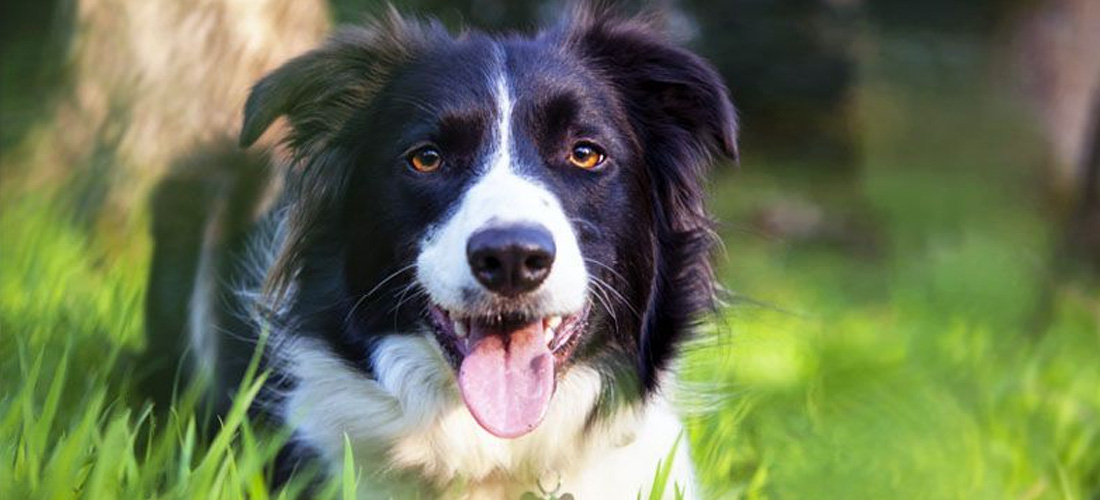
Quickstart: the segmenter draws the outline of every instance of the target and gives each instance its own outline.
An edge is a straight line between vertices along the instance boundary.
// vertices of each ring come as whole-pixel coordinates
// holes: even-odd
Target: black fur
[[[176,371],[185,368],[189,377],[195,377],[194,363],[181,362],[185,358],[194,358],[187,345],[189,315],[199,300],[206,302],[213,314],[211,321],[226,334],[214,338],[220,359],[208,382],[219,389],[208,394],[206,409],[217,414],[224,413],[232,404],[231,395],[252,356],[254,341],[249,340],[252,327],[235,307],[227,307],[236,300],[234,286],[244,286],[248,277],[240,263],[250,243],[255,225],[256,211],[271,180],[270,155],[241,151],[228,141],[208,144],[174,163],[171,175],[158,185],[152,197],[152,233],[154,244],[150,268],[150,280],[145,303],[145,321],[148,346],[143,357],[140,377],[143,393],[152,398],[158,410],[169,408],[172,398],[183,387]],[[208,273],[213,288],[208,295],[196,298],[194,294],[200,273]],[[207,267],[200,264],[205,255]]]
[[[517,168],[555,193],[574,226],[590,275],[599,279],[591,321],[572,362],[594,364],[635,400],[656,390],[661,374],[701,317],[714,305],[715,285],[709,255],[715,239],[704,203],[703,178],[715,157],[737,158],[735,113],[719,76],[705,61],[667,41],[653,23],[640,18],[624,19],[605,9],[577,9],[565,23],[531,38],[517,35],[495,37],[476,32],[449,33],[436,22],[408,21],[393,13],[374,25],[341,30],[320,48],[292,60],[257,83],[248,99],[239,143],[246,147],[258,139],[277,118],[286,116],[291,157],[285,200],[284,244],[265,278],[264,301],[228,306],[239,311],[265,307],[268,321],[293,326],[296,334],[317,336],[352,365],[370,373],[370,352],[379,332],[411,332],[425,320],[426,296],[417,291],[411,270],[417,243],[429,226],[441,220],[473,178],[473,165],[487,154],[489,127],[497,117],[485,71],[502,58],[514,82]],[[441,171],[427,177],[407,168],[402,159],[409,145],[425,135],[448,151],[448,162]],[[596,138],[611,158],[599,171],[585,171],[563,164],[570,138]]]
[[[703,179],[715,153],[737,160],[737,117],[718,73],[704,60],[656,35],[652,26],[642,21],[620,21],[601,12],[582,12],[568,29],[568,41],[590,65],[601,69],[617,85],[642,148],[652,211],[650,243],[653,250],[650,255],[637,255],[629,268],[654,270],[650,279],[628,284],[631,290],[649,290],[638,335],[637,365],[643,388],[647,391],[655,389],[659,371],[665,367],[703,312],[714,306],[715,290],[709,252],[716,239],[705,207]]]

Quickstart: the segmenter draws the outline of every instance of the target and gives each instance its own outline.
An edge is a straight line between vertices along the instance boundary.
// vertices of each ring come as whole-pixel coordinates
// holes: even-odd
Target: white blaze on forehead
[[[497,103],[498,119],[494,132],[495,146],[490,158],[489,172],[500,171],[510,171],[512,167],[512,157],[513,150],[512,127],[513,97],[508,86],[506,79],[503,74],[495,80],[495,95]]]
[[[450,311],[465,311],[472,303],[488,296],[488,292],[477,282],[469,268],[466,255],[467,241],[472,234],[490,225],[526,224],[544,226],[554,238],[556,257],[550,273],[541,286],[532,293],[538,309],[548,313],[572,313],[580,310],[586,301],[588,277],[575,233],[556,195],[544,186],[517,173],[512,116],[514,101],[502,57],[499,74],[492,80],[497,118],[491,136],[493,142],[485,159],[478,168],[478,176],[466,187],[450,216],[430,231],[422,242],[417,260],[417,278],[436,304]]]

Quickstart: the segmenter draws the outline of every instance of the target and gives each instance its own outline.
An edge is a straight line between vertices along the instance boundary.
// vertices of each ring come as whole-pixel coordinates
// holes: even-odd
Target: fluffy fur
[[[305,459],[339,467],[346,435],[367,478],[362,497],[410,494],[510,499],[543,486],[583,498],[635,498],[683,430],[659,391],[671,360],[715,298],[709,254],[714,238],[704,202],[703,177],[715,155],[736,158],[734,111],[719,77],[705,61],[665,40],[651,22],[595,9],[577,9],[560,25],[532,36],[491,36],[471,30],[452,35],[436,23],[407,20],[393,13],[375,25],[338,30],[324,46],[290,61],[257,83],[248,99],[240,142],[250,146],[281,116],[289,123],[287,181],[281,200],[245,232],[252,242],[247,252],[201,238],[196,279],[187,285],[197,366],[240,366],[242,343],[270,331],[264,363],[274,374],[255,410],[295,431],[280,470],[289,471]],[[548,327],[547,336],[561,335],[562,347],[553,351],[555,390],[544,416],[532,431],[510,440],[494,436],[468,410],[458,383],[469,344],[458,333],[462,319],[489,329],[563,317],[579,326],[568,335]],[[513,224],[535,226],[552,238],[555,257],[547,278],[527,293],[508,297],[479,284],[467,264],[468,241],[476,231]],[[409,153],[427,142],[446,158],[437,172],[410,170]],[[595,143],[608,159],[589,171],[568,164],[571,146]],[[672,480],[694,492],[686,444],[681,443]],[[203,234],[217,234],[225,212],[202,209]],[[227,394],[238,371],[212,369],[218,394]],[[155,273],[151,288],[164,308],[175,284],[159,282]],[[236,262],[231,273],[212,263]],[[242,163],[229,152],[224,161]]]

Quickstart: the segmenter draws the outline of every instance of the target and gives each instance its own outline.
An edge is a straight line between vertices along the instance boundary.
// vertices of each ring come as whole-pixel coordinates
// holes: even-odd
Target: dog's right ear
[[[295,154],[305,154],[325,145],[340,129],[357,109],[361,108],[380,87],[392,67],[408,57],[441,29],[435,25],[407,21],[391,8],[389,14],[370,26],[344,28],[334,33],[321,47],[294,58],[260,80],[252,89],[244,108],[244,118],[239,140],[241,147],[251,146],[280,116],[286,116],[291,128],[288,141]]]

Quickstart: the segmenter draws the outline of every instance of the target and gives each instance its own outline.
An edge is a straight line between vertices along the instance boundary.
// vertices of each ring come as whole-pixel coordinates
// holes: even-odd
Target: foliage
[[[1095,284],[1050,272],[1056,223],[1035,192],[1036,149],[1011,109],[989,104],[1004,97],[956,84],[975,75],[962,71],[918,71],[919,90],[898,83],[914,75],[891,67],[898,50],[871,57],[859,98],[867,124],[861,175],[837,181],[801,165],[783,166],[746,158],[741,175],[721,174],[712,191],[726,246],[722,280],[733,292],[731,302],[707,327],[707,335],[687,350],[678,395],[690,426],[687,438],[704,491],[714,498],[831,498],[1088,499],[1100,496],[1100,293]],[[264,375],[242,389],[235,411],[219,426],[204,430],[198,423],[195,394],[182,394],[171,410],[154,409],[133,393],[131,381],[142,373],[131,357],[142,348],[141,307],[149,247],[140,210],[121,222],[125,241],[110,240],[89,226],[64,191],[51,188],[3,186],[0,226],[0,498],[294,498],[304,490],[305,480],[270,492],[262,477],[282,436],[260,435],[243,411]],[[851,213],[871,223],[872,245],[773,238],[748,229],[757,209],[793,198],[808,200],[830,214]],[[312,492],[323,498],[348,497],[360,478],[349,458],[336,479]]]

